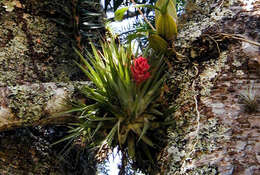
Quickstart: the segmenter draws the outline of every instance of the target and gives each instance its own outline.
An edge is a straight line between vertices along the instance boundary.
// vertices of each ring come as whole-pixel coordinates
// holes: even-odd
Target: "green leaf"
[[[82,132],[75,132],[61,139],[56,142],[52,143],[51,146],[55,145],[60,143],[71,139],[75,139],[82,134],[80,133]]]
[[[170,0],[167,1],[167,2],[164,0],[158,0],[156,3],[156,7],[162,10],[160,11],[155,11],[155,21],[157,21],[159,16],[160,15],[164,13],[167,13],[175,19],[176,22],[177,20],[177,16],[176,5],[175,0],[174,1]]]
[[[145,37],[148,35],[145,33],[138,32],[138,33],[129,34],[127,37],[127,42],[130,43],[135,39],[138,38]]]
[[[105,143],[107,143],[110,147],[114,138],[115,133],[116,133],[119,122],[118,121],[110,131],[106,138],[105,139]]]
[[[152,147],[155,147],[155,145],[148,137],[144,136],[141,137],[143,138],[141,138],[143,142]]]
[[[103,122],[99,122],[97,126],[92,134],[92,137],[94,137],[96,133],[97,131],[98,133],[99,129],[105,124]]]
[[[70,127],[74,129],[69,130],[68,133],[71,133],[82,132],[84,128],[80,127],[78,127],[81,125],[77,125],[79,126],[77,127],[76,128]]]
[[[107,118],[109,117],[104,118],[100,117],[96,117],[94,118],[89,118],[90,121],[112,121],[117,119],[112,117]]]
[[[176,0],[173,0],[173,2],[176,8],[177,2],[176,4]]]
[[[156,146],[155,145],[149,138],[143,135],[141,138],[143,142],[152,147]],[[134,124],[131,128],[134,132],[140,136],[141,136],[142,132],[139,126],[138,127],[136,123],[135,126]]]
[[[144,125],[142,132],[139,137],[137,142],[141,141],[140,140],[141,138],[142,140],[142,138],[146,133],[149,127],[149,123],[150,122],[146,121],[145,120]]]
[[[169,107],[168,110],[167,109],[164,113],[165,118],[173,114],[179,107],[178,105],[173,105]]]
[[[99,93],[98,92],[97,90],[90,88],[86,86],[85,87],[81,89],[81,92],[87,96],[85,97],[87,97],[96,101],[102,104],[106,104],[108,103],[106,97]]]
[[[158,110],[154,108],[152,108],[152,110],[151,108],[149,112],[156,115],[161,116],[163,116],[163,113]]]
[[[116,10],[114,19],[118,21],[121,21],[123,19],[124,13],[130,8],[128,7],[123,7],[123,8]]]
[[[118,130],[118,137],[119,145],[122,146],[126,141],[127,140],[130,129],[131,128],[125,127],[120,133]]]

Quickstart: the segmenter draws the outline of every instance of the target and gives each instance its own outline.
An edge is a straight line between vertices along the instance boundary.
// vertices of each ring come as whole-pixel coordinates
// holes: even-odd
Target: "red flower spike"
[[[139,84],[143,82],[149,78],[151,77],[149,76],[151,76],[149,72],[148,73],[150,66],[146,58],[139,56],[141,57],[139,57],[135,59],[134,58],[134,63],[131,67],[131,71],[134,79],[137,84]]]

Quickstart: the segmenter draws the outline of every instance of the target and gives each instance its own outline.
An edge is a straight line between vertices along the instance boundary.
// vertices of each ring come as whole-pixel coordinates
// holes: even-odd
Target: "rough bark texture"
[[[75,89],[86,83],[84,82],[85,77],[74,63],[76,56],[72,46],[74,35],[69,33],[70,31],[66,31],[66,26],[74,27],[71,24],[59,25],[62,17],[65,18],[63,11],[69,10],[66,6],[71,1],[61,0],[46,1],[30,0],[4,0],[0,2],[0,102],[0,131],[10,129],[10,128],[47,123],[54,114],[65,110],[64,99],[72,97]],[[98,9],[96,0],[91,0],[89,7],[91,10]],[[95,22],[103,23],[99,15]],[[96,33],[103,30],[103,29],[88,30]],[[63,117],[57,120],[67,119]],[[67,17],[69,21],[72,17]]]
[[[222,1],[211,0],[205,1],[197,0],[190,13],[183,17],[188,22],[183,24],[176,43],[176,47],[178,52],[186,56],[188,63],[174,63],[170,77],[169,88],[169,95],[172,95],[172,104],[179,104],[179,109],[175,112],[174,117],[177,122],[177,127],[169,132],[169,144],[167,150],[169,165],[166,174],[220,174],[225,175],[238,174],[253,175],[260,174],[260,133],[259,96],[257,100],[258,106],[258,111],[250,114],[247,111],[248,107],[243,103],[240,97],[241,94],[248,94],[247,90],[254,83],[253,92],[257,96],[260,91],[260,50],[259,45],[250,44],[251,41],[260,42],[260,5],[259,1],[226,0]],[[238,34],[242,36],[233,37],[224,34]],[[241,37],[245,38],[241,40],[236,37]]]
[[[36,0],[0,0],[0,131],[7,131],[0,133],[0,174],[81,174],[89,172],[85,169],[91,161],[84,160],[84,153],[79,153],[82,162],[78,164],[73,160],[69,158],[65,161],[71,162],[65,165],[66,172],[60,164],[60,156],[56,153],[62,150],[64,145],[60,147],[51,147],[50,145],[63,137],[66,132],[63,127],[52,127],[42,128],[41,126],[58,123],[61,124],[74,119],[70,116],[56,114],[67,109],[65,98],[70,99],[75,95],[76,89],[87,83],[77,67],[73,64],[73,60],[76,58],[70,42],[62,33],[64,33],[63,28],[54,21],[61,7],[61,3],[65,1],[56,0],[46,1]],[[25,128],[25,126],[38,126],[34,128]],[[64,131],[61,133],[57,128]],[[22,129],[10,130],[16,128]],[[69,168],[72,164],[73,168]]]
[[[71,115],[58,114],[68,109],[68,104],[66,100],[71,99],[74,92],[75,92],[75,88],[80,88],[83,84],[87,85],[87,82],[82,82],[60,83],[37,83],[25,85],[21,85],[2,87],[0,89],[1,94],[0,95],[1,102],[0,117],[0,131],[8,130],[14,128],[26,126],[34,126],[48,124],[56,124],[61,122],[65,122],[71,120]]]
[[[56,23],[52,22],[50,17],[45,16],[55,12],[55,6],[51,9],[51,2],[46,1],[42,2],[38,1],[2,1],[0,15],[0,97],[1,101],[0,116],[0,130],[4,130],[18,126],[34,125],[51,116],[56,112],[62,111],[61,103],[63,98],[70,97],[74,90],[80,83],[71,80],[77,80],[78,74],[77,69],[73,63],[73,53],[69,41],[64,42],[64,36],[61,35],[62,29],[57,27]]]

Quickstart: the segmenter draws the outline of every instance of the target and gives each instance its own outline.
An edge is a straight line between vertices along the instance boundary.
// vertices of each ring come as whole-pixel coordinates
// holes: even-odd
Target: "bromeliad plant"
[[[172,47],[168,43],[177,37],[177,20],[176,5],[176,1],[174,0],[174,2],[171,0],[158,0],[156,3],[156,7],[160,9],[155,11],[155,18],[156,32],[150,34],[148,38],[150,46],[151,47],[156,51],[165,53],[169,47]]]
[[[258,105],[259,105],[258,101],[258,97],[255,90],[254,89],[254,83],[253,83],[246,89],[248,90],[244,92],[239,95],[241,101],[245,106],[245,111],[249,113],[253,113],[258,111]]]
[[[87,104],[77,104],[70,112],[80,111],[80,117],[81,123],[76,124],[77,127],[72,130],[72,134],[66,138],[73,138],[83,136],[89,144],[91,141],[94,146],[99,146],[101,150],[104,145],[108,145],[112,147],[118,146],[123,151],[127,152],[127,156],[135,161],[136,157],[140,157],[139,153],[144,154],[142,151],[136,151],[137,145],[143,145],[144,151],[148,160],[153,160],[148,148],[154,148],[157,146],[149,136],[151,131],[159,128],[168,123],[164,121],[164,113],[158,110],[159,106],[156,101],[160,95],[164,79],[162,71],[164,66],[161,60],[153,58],[153,63],[149,62],[148,58],[144,56],[134,58],[130,46],[126,48],[112,41],[101,43],[102,51],[98,51],[92,44],[92,48],[93,54],[88,52],[87,56],[87,60],[76,50],[80,57],[83,65],[76,63],[93,83],[93,86],[86,86],[80,90],[90,102]]]
[[[170,53],[176,53],[174,54],[178,55],[175,51],[172,44],[173,40],[176,38],[177,34],[177,19],[176,4],[176,0],[157,0],[155,6],[152,5],[142,4],[135,5],[136,8],[143,7],[151,8],[155,10],[155,29],[145,16],[143,16],[146,22],[148,23],[152,30],[143,30],[139,33],[137,30],[136,37],[144,36],[148,36],[149,45],[152,49],[158,53],[164,53],[162,54],[169,53],[169,52],[166,51],[170,51]],[[123,18],[124,13],[130,8],[128,7],[124,7],[120,9],[118,9],[115,13],[115,19],[118,20],[122,20]],[[134,0],[131,1],[134,2]]]

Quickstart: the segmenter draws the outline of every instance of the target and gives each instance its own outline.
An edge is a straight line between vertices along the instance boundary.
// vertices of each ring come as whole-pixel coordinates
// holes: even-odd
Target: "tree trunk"
[[[75,88],[79,87],[80,83],[72,80],[76,80],[80,75],[73,63],[73,52],[70,45],[70,41],[64,42],[64,36],[61,35],[61,27],[58,27],[46,13],[55,13],[56,7],[50,8],[52,2],[44,1],[45,3],[38,1],[2,1],[0,15],[0,98],[1,102],[0,111],[0,131],[6,130],[12,128],[31,125],[35,125],[44,122],[53,117],[54,113],[61,112],[64,108],[64,98],[69,98],[73,93]],[[58,120],[62,120],[62,118],[55,118]]]
[[[0,174],[79,174],[86,173],[93,174],[93,169],[87,170],[86,168],[94,162],[85,156],[86,151],[74,151],[73,156],[78,155],[81,161],[77,163],[69,157],[63,167],[58,160],[62,157],[57,153],[62,150],[65,145],[51,147],[50,145],[63,137],[66,132],[63,127],[42,126],[50,124],[62,124],[73,120],[73,117],[69,115],[60,115],[59,113],[69,108],[66,102],[76,95],[75,90],[83,85],[88,83],[78,68],[73,62],[76,57],[72,48],[73,38],[65,37],[69,35],[68,30],[69,23],[65,23],[65,26],[59,24],[63,22],[62,18],[66,18],[63,12],[68,12],[68,8],[62,4],[69,1],[65,0],[52,0],[48,1],[34,0],[0,0],[0,132],[0,146]],[[20,129],[11,130],[15,128],[22,128]],[[32,126],[27,128],[24,126]]]
[[[182,15],[182,20],[187,22],[179,25],[182,27],[179,34],[175,45],[177,52],[185,57],[178,63],[174,62],[171,73],[168,94],[172,99],[171,103],[179,105],[179,109],[174,114],[174,118],[177,122],[177,127],[173,129],[169,132],[169,144],[165,152],[169,155],[164,159],[168,160],[168,166],[165,174],[219,174],[226,175],[237,174],[253,175],[260,174],[260,110],[259,112],[260,75],[260,2],[255,0],[250,1],[234,0],[222,0],[218,1],[214,0],[196,0],[195,4],[190,1],[186,7],[187,14]],[[259,97],[255,100],[257,111],[251,110],[241,95],[247,95],[250,87],[254,90],[250,91],[250,95]]]
[[[66,110],[65,100],[72,98],[76,89],[87,83],[85,77],[74,63],[76,56],[72,46],[72,42],[82,48],[83,38],[79,35],[79,27],[74,24],[79,14],[74,14],[71,6],[82,9],[76,1],[58,0],[49,1],[13,0],[4,0],[0,2],[0,101],[0,131],[23,126],[33,126],[41,124],[46,124],[54,122],[65,122],[69,117],[62,117],[55,115],[60,112]],[[91,11],[95,10],[96,14],[101,14],[93,16],[92,23],[96,22],[102,26],[103,22],[102,14],[97,4],[97,0],[89,0],[87,10]],[[104,28],[98,29],[88,29],[89,37],[91,33],[97,38],[98,34],[103,32]],[[89,17],[85,15],[84,18]]]

